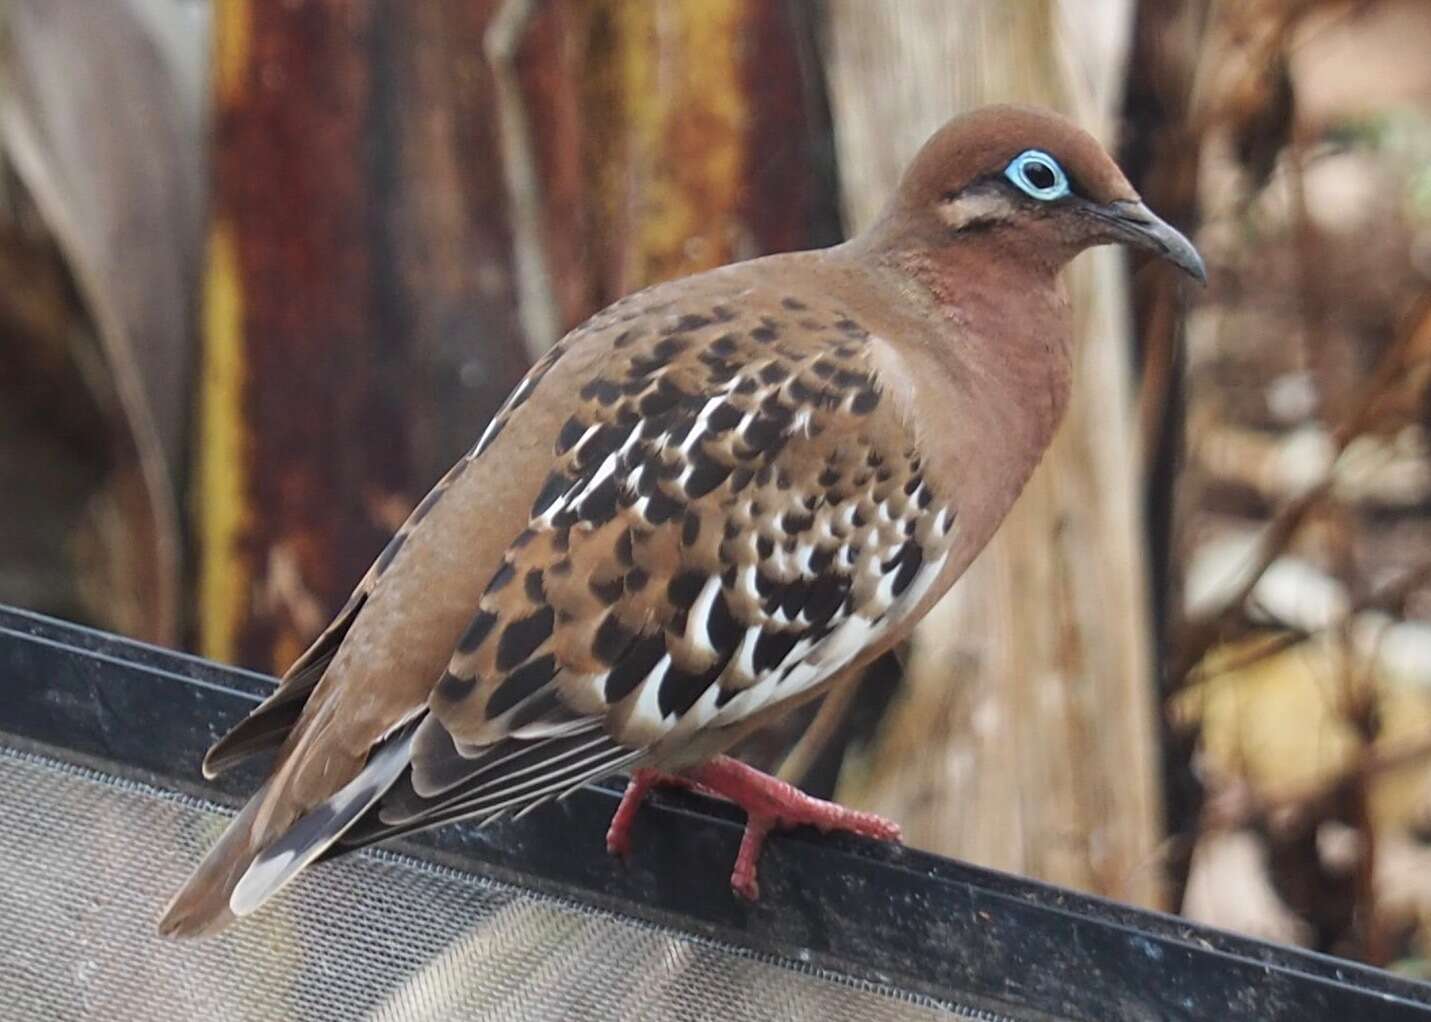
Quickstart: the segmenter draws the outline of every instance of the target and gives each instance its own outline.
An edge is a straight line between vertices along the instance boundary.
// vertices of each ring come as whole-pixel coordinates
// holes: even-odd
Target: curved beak
[[[1202,258],[1190,241],[1181,233],[1156,215],[1141,201],[1124,200],[1089,208],[1089,212],[1112,229],[1112,240],[1120,241],[1147,250],[1173,264],[1201,283],[1206,284],[1206,269]]]

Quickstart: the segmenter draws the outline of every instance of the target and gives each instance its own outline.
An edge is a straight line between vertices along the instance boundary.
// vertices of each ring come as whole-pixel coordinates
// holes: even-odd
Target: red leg
[[[653,786],[690,786],[683,778],[649,769],[639,769],[633,771],[621,801],[611,820],[606,837],[607,852],[625,859],[630,855],[630,829],[646,795]]]
[[[884,841],[900,841],[900,826],[873,814],[856,811],[808,795],[793,786],[729,757],[721,756],[681,776],[640,769],[634,773],[607,834],[608,850],[623,857],[629,852],[629,830],[641,802],[651,787],[666,784],[689,787],[732,801],[747,811],[747,823],[731,879],[733,890],[751,901],[758,899],[757,864],[766,838],[771,830],[811,824],[823,832],[840,830]]]
[[[764,844],[773,824],[771,818],[752,815],[748,818],[730,880],[731,887],[739,895],[749,901],[757,901],[759,896],[758,873],[758,863]]]
[[[731,880],[732,888],[751,901],[758,899],[757,866],[765,839],[771,830],[810,824],[823,832],[837,830],[885,841],[901,841],[901,831],[898,824],[871,813],[853,810],[810,796],[789,784],[730,757],[721,756],[689,772],[690,779],[698,790],[729,799],[747,810],[747,825]]]

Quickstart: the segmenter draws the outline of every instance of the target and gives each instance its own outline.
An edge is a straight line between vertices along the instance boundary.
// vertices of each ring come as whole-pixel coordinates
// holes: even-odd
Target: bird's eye
[[[1066,174],[1056,160],[1047,153],[1037,150],[1027,150],[1013,159],[1006,168],[1005,175],[1014,185],[1033,198],[1043,201],[1053,201],[1069,194],[1069,186]]]

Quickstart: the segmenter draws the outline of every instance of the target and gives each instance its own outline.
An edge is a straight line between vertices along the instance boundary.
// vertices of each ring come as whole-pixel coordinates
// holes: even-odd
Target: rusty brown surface
[[[490,73],[482,54],[483,36],[500,1],[458,2],[451,0],[420,0],[411,4],[386,4],[376,65],[385,70],[375,98],[383,109],[368,142],[383,159],[376,200],[384,211],[385,250],[378,285],[387,306],[386,318],[394,335],[401,338],[407,383],[397,402],[409,429],[415,473],[408,501],[419,497],[470,446],[528,366],[515,303],[510,231]]]
[[[541,9],[524,44],[522,66],[546,203],[549,263],[567,325],[643,285],[756,255],[837,241],[838,223],[826,111],[813,41],[813,15],[800,4],[681,0],[656,8],[630,0],[599,0],[593,3],[556,2]]]
[[[747,135],[747,172],[742,207],[759,253],[778,252],[832,244],[842,240],[831,123],[817,44],[818,16],[815,7],[800,0],[780,0],[768,3],[750,3],[747,9],[749,43],[743,49],[743,77],[745,89],[753,98]]]
[[[479,61],[484,5],[423,2],[401,5],[352,0],[314,0],[303,5],[235,4],[218,20],[220,65],[214,151],[216,230],[233,239],[237,317],[237,399],[208,420],[233,415],[238,465],[210,465],[197,499],[238,499],[227,529],[201,530],[201,542],[224,546],[205,557],[203,570],[247,580],[228,607],[206,608],[205,651],[254,666],[281,670],[340,604],[404,513],[477,432],[525,366],[514,352],[501,211]],[[230,470],[240,479],[235,494],[221,485]]]

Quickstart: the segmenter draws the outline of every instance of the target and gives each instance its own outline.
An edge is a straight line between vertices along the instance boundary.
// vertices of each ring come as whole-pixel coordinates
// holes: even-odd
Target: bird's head
[[[1098,140],[1066,119],[1044,109],[992,105],[952,119],[924,144],[905,174],[878,231],[886,238],[929,250],[978,244],[1055,271],[1084,248],[1117,242],[1148,250],[1201,281],[1206,281],[1203,260],[1185,236],[1154,214],[1143,202]]]

